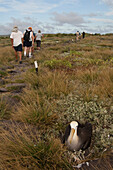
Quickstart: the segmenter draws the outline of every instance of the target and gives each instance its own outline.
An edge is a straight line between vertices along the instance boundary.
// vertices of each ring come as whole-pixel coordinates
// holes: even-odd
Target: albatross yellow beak
[[[75,129],[73,128],[71,129],[70,140],[70,144],[71,144],[73,136],[75,132]]]

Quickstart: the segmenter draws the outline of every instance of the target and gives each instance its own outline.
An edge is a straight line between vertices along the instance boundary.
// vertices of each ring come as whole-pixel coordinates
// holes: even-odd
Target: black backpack
[[[24,40],[29,42],[30,38],[30,33],[31,31],[26,30],[25,34],[24,35]]]

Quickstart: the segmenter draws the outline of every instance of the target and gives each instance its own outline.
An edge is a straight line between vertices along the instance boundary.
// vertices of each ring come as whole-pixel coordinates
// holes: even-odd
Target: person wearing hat
[[[77,31],[76,34],[76,41],[80,40],[79,39],[79,31]]]
[[[16,62],[18,59],[18,53],[19,55],[19,61],[21,65],[22,61],[22,49],[23,39],[23,35],[21,31],[19,31],[17,26],[14,26],[14,27],[10,36],[11,40],[12,47],[15,51]]]
[[[34,46],[34,38],[32,30],[32,27],[27,27],[29,28],[25,31],[23,37],[24,35],[24,48],[25,46],[24,50],[24,54],[25,58],[27,56],[29,56],[30,59],[32,56],[31,54],[32,50],[32,46]]]

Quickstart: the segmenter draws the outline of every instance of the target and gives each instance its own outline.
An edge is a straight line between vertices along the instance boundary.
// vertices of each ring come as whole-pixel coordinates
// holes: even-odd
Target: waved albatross
[[[85,150],[90,146],[92,133],[92,126],[91,124],[86,122],[85,124],[80,124],[80,123],[76,121],[72,121],[67,127],[65,131],[65,133],[63,137],[63,144],[64,142],[67,146],[69,150],[73,151],[77,151],[81,149],[81,150]]]

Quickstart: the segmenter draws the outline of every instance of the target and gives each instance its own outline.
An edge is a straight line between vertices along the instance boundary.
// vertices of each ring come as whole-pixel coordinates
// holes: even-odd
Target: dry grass
[[[5,100],[4,99],[2,96],[0,99],[0,119],[9,119],[11,114],[11,106],[9,105],[7,100],[9,99]]]
[[[39,75],[37,76],[35,72],[28,72],[24,75],[25,77],[25,81],[30,84],[33,88],[38,90],[39,93],[45,94],[48,98],[53,97],[53,98],[56,97],[60,96],[62,94],[66,95],[70,93],[75,87],[75,85],[73,85],[70,81],[69,83],[70,79],[69,77],[64,71],[60,71],[60,72],[57,70],[50,71],[49,69],[45,68],[44,69],[40,68],[41,66],[39,68]],[[30,76],[30,80],[29,78]]]
[[[6,47],[2,48],[0,47],[1,48],[0,53],[0,64],[1,66],[5,65],[9,65],[9,62],[14,60],[14,50],[10,47]]]
[[[113,69],[108,67],[109,68],[103,69],[99,69],[97,68],[93,69],[89,69],[82,71],[84,70],[78,70],[75,76],[79,81],[79,82],[81,85],[80,87],[79,85],[80,91],[80,92],[85,98],[89,99],[89,102],[96,94],[99,98],[103,99],[107,97],[113,97]]]
[[[57,117],[58,116],[51,111],[54,110],[54,103],[50,103],[46,96],[44,96],[44,95],[40,97],[37,90],[31,89],[29,90],[25,89],[24,91],[24,95],[22,95],[20,105],[19,103],[16,114],[14,111],[14,115],[17,115],[12,117],[15,117],[13,118],[14,120],[27,122],[33,124],[37,124],[39,126],[43,126],[52,125],[55,121]]]
[[[5,129],[1,127],[0,130],[0,154],[1,152],[0,156],[0,168],[3,169],[30,169],[55,169],[59,167],[65,167],[67,166],[65,162],[62,158],[62,152],[63,152],[61,143],[58,139],[50,138],[46,139],[46,143],[40,139],[41,135],[36,127],[29,126],[21,123],[20,125],[16,123],[12,122],[11,125],[6,123],[6,128]]]

